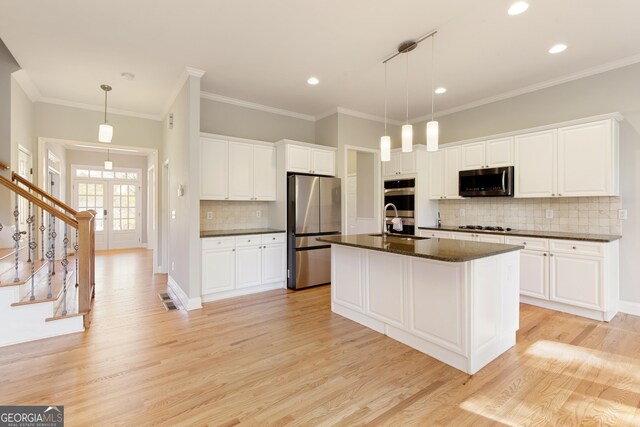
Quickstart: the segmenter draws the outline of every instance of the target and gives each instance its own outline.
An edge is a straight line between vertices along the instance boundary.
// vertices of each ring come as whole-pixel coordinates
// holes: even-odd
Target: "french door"
[[[75,205],[79,211],[92,209],[96,211],[95,237],[96,241],[96,249],[118,249],[141,247],[140,188],[139,183],[130,181],[83,178],[77,178],[74,182]]]

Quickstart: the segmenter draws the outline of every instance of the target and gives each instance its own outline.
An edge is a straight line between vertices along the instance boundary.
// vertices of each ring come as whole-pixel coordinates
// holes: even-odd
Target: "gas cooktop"
[[[508,227],[506,228],[499,226],[489,226],[469,225],[465,225],[463,226],[459,226],[460,229],[476,230],[485,231],[494,231],[505,232],[512,231],[512,229]]]

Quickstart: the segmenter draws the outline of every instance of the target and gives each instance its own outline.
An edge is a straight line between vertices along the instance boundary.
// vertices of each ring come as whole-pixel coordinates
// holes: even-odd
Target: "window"
[[[75,169],[75,176],[79,178],[87,178],[100,179],[115,180],[138,181],[139,177],[139,172],[110,171],[106,171],[99,169],[86,169]]]
[[[104,231],[104,184],[100,183],[78,183],[78,211],[91,210],[96,210],[96,231]]]
[[[115,231],[136,230],[136,185],[126,184],[113,184],[113,230]]]

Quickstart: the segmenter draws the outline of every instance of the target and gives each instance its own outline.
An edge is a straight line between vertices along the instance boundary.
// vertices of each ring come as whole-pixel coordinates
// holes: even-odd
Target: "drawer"
[[[231,248],[235,247],[235,237],[225,237],[221,238],[202,238],[202,250],[209,249],[220,249]]]
[[[261,245],[262,243],[262,235],[260,234],[255,234],[257,235],[252,235],[236,236],[236,246],[239,247],[252,246],[257,245]]]
[[[419,230],[418,235],[422,237],[437,238],[443,238],[450,239],[452,238],[452,234],[453,233],[444,231],[426,230]]]
[[[580,241],[562,240],[550,240],[550,251],[554,253],[561,253],[581,255],[592,256],[604,256],[604,244],[600,243]]]
[[[505,244],[520,245],[524,246],[528,250],[543,251],[545,252],[549,250],[549,240],[540,238],[525,237],[505,236]]]
[[[269,244],[284,243],[286,239],[286,233],[278,233],[274,234],[263,234],[262,237],[262,241],[261,239],[262,244]]]

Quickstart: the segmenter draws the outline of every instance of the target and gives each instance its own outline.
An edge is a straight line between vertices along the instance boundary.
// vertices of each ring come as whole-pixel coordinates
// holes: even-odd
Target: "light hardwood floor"
[[[608,324],[523,305],[517,346],[471,377],[388,338],[330,312],[330,290],[328,286],[297,292],[280,290],[208,304],[197,312],[165,311],[156,294],[166,289],[166,276],[152,276],[150,251],[120,251],[98,256],[96,301],[92,327],[88,332],[0,349],[0,404],[64,404],[67,425],[359,425],[579,425],[640,425],[640,318],[621,314]]]

